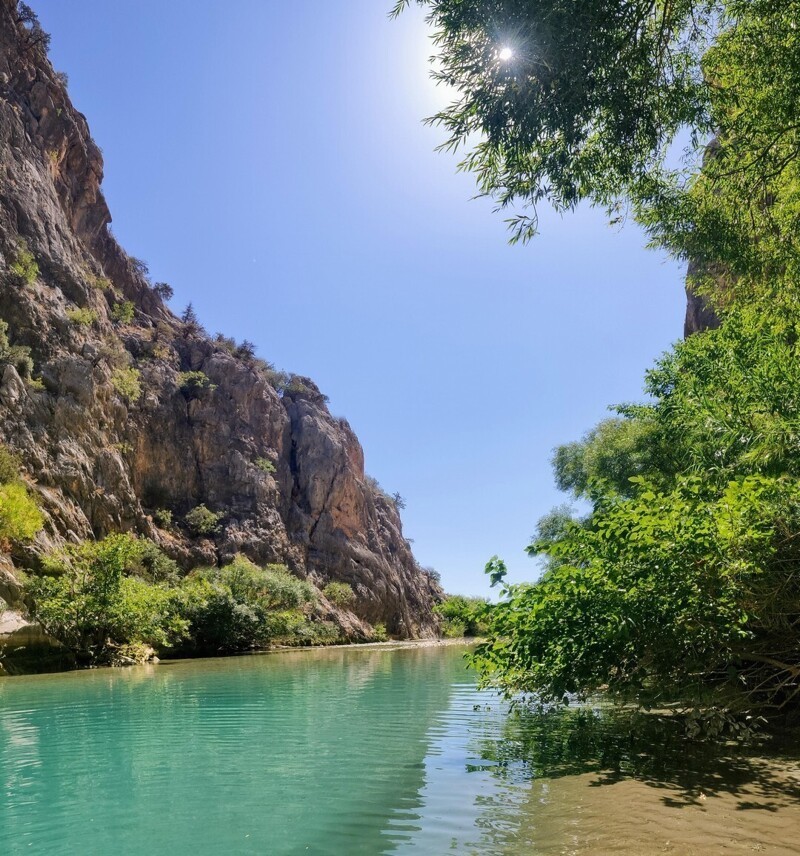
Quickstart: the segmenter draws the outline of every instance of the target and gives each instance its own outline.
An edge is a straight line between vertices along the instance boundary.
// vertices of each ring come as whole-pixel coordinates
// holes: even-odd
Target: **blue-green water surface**
[[[203,856],[207,854],[423,854],[564,854],[727,853],[736,842],[781,854],[796,853],[787,831],[800,824],[800,765],[793,751],[787,771],[776,771],[762,759],[707,747],[689,751],[682,740],[672,742],[591,709],[565,711],[555,717],[513,716],[495,696],[477,692],[474,675],[465,669],[463,646],[402,648],[341,648],[0,680],[0,856],[38,854]]]
[[[0,680],[0,854],[194,854],[393,853],[409,849],[434,853],[479,843],[484,834],[476,823],[499,788],[489,775],[464,776],[476,736],[496,727],[501,708],[476,695],[474,678],[464,667],[462,647],[398,649],[338,649],[164,664],[147,667]]]

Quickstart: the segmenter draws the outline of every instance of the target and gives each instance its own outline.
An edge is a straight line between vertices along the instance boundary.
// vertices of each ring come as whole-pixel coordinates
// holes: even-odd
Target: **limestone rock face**
[[[128,530],[154,539],[186,568],[225,561],[240,551],[257,562],[280,562],[321,587],[329,580],[347,581],[359,597],[351,615],[323,602],[323,608],[351,637],[370,637],[371,625],[383,622],[390,633],[403,637],[434,636],[438,621],[431,610],[442,591],[418,565],[409,548],[395,503],[365,476],[362,448],[346,421],[332,417],[318,388],[308,378],[282,378],[267,365],[225,342],[210,339],[198,325],[177,319],[109,231],[111,215],[100,190],[104,163],[83,116],[72,107],[62,82],[17,15],[14,0],[0,0],[0,319],[8,323],[10,344],[30,348],[34,371],[8,361],[0,367],[0,438],[19,454],[46,516],[46,527],[34,544],[11,556],[18,566],[34,566],[44,551],[65,542]],[[217,532],[198,537],[183,524],[184,514],[201,504],[223,515]],[[13,598],[13,575],[7,565],[0,566],[0,596]],[[39,274],[27,278],[18,272],[25,250],[34,257]],[[191,371],[206,377],[199,386],[186,382]]]

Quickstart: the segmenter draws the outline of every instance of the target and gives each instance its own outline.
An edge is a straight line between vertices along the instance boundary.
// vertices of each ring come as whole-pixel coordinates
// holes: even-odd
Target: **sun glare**
[[[513,58],[514,54],[513,50],[509,47],[505,47],[500,50],[499,55],[499,59],[502,61],[507,61]]]

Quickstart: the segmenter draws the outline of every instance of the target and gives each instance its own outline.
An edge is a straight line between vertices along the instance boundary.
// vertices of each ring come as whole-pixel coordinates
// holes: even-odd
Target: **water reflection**
[[[444,854],[582,854],[713,853],[747,847],[781,854],[800,828],[800,776],[796,746],[747,749],[691,744],[653,718],[621,717],[602,709],[567,710],[547,718],[523,711],[511,714],[499,699],[478,692],[457,648],[398,650],[345,649],[177,663],[126,670],[0,680],[0,853],[171,854]]]
[[[786,831],[800,828],[800,746],[795,738],[748,747],[687,741],[676,722],[651,715],[638,715],[600,708],[576,708],[546,715],[524,710],[506,714],[496,732],[477,735],[476,760],[466,761],[467,772],[497,782],[475,824],[484,831],[475,853],[592,853],[641,854],[666,852],[708,854],[742,848],[780,853],[800,853],[800,847]]]

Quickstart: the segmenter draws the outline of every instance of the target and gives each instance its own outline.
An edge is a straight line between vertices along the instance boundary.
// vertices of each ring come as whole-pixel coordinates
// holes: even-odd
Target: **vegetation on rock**
[[[77,326],[89,326],[98,320],[98,313],[94,310],[83,308],[73,308],[66,311],[67,318]]]
[[[141,374],[138,369],[131,367],[125,368],[118,368],[113,371],[111,377],[111,382],[115,390],[122,396],[132,403],[137,401],[140,397],[142,392],[142,388],[140,380]]]
[[[40,510],[20,475],[20,463],[18,457],[0,443],[0,549],[12,544],[29,542],[42,529],[44,521]]]
[[[11,345],[8,336],[8,323],[0,319],[0,365],[11,365],[22,378],[29,379],[33,371],[33,361],[30,355],[32,350],[27,346]]]
[[[115,304],[112,309],[111,315],[113,320],[119,324],[125,325],[129,324],[133,321],[135,314],[135,305],[130,301],[124,301]]]
[[[190,400],[199,397],[204,390],[213,391],[216,387],[205,373],[201,371],[188,371],[179,373],[176,379],[177,384],[182,393]]]
[[[39,275],[39,268],[35,258],[28,248],[27,243],[23,240],[19,240],[13,260],[9,267],[10,271],[21,285],[30,286],[35,282]]]
[[[219,522],[224,518],[224,513],[220,512],[214,512],[207,508],[203,503],[190,510],[185,516],[184,520],[191,533],[196,536],[210,535],[219,530]]]
[[[352,588],[348,583],[333,581],[327,584],[322,590],[325,597],[335,605],[344,608],[350,608],[356,603],[356,595]]]

